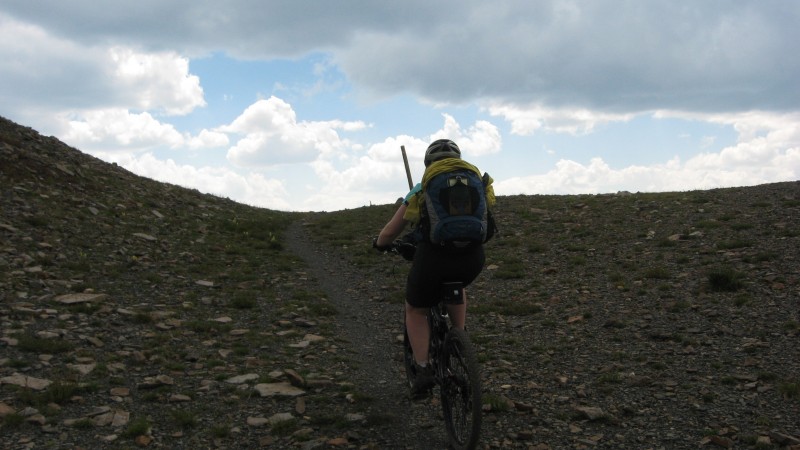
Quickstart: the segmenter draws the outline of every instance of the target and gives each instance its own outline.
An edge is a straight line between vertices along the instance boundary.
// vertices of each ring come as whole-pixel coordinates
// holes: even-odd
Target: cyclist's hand
[[[372,247],[378,251],[381,252],[385,252],[393,250],[394,245],[389,244],[391,245],[380,246],[377,244],[378,236],[375,236],[372,241]]]

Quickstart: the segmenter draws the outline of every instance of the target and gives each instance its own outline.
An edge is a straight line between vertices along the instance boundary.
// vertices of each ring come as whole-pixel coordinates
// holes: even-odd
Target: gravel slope
[[[293,214],[262,210],[135,176],[24,127],[0,119],[0,448],[49,448],[356,448],[423,449],[444,448],[444,430],[436,398],[415,404],[406,399],[399,341],[407,261],[372,251],[368,243],[395,209],[389,204],[328,213]],[[673,449],[719,448],[800,449],[800,182],[788,182],[749,187],[675,193],[499,197],[496,215],[502,233],[487,245],[487,267],[470,289],[468,327],[482,366],[484,394],[483,448],[558,449],[590,448]]]

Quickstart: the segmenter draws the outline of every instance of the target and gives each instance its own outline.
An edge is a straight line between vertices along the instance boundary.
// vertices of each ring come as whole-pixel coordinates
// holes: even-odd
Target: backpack
[[[494,224],[487,205],[484,180],[474,171],[467,169],[459,169],[435,175],[422,188],[422,200],[420,206],[420,230],[425,241],[448,248],[464,248],[486,242],[494,232]],[[483,176],[488,179],[488,173]]]

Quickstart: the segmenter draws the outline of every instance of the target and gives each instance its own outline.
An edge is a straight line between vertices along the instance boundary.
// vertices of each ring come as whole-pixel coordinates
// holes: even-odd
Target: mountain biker
[[[465,248],[452,249],[431,244],[421,237],[421,233],[412,232],[403,239],[413,236],[417,246],[407,280],[406,289],[405,324],[416,365],[416,376],[411,389],[412,398],[422,398],[428,393],[435,383],[428,359],[428,347],[430,332],[427,316],[430,308],[440,300],[440,286],[442,281],[460,281],[465,286],[471,283],[482,271],[485,260],[483,245],[478,243]],[[408,194],[393,216],[373,242],[373,246],[381,251],[387,251],[408,225],[414,225],[418,230],[420,222],[420,208],[422,184],[417,184]],[[439,139],[430,144],[425,153],[424,162],[426,167],[423,182],[440,173],[457,169],[468,169],[480,174],[476,167],[461,159],[461,152],[456,143],[447,139]],[[459,305],[448,305],[448,313],[455,328],[464,329],[466,318],[466,290],[464,290],[463,303]],[[485,183],[487,206],[493,206],[495,199],[490,177]]]

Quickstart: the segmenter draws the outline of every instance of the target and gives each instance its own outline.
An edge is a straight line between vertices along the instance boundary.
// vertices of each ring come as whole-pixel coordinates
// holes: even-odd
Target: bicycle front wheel
[[[481,397],[480,374],[474,350],[467,334],[462,330],[453,328],[448,332],[445,342],[443,356],[443,377],[440,391],[446,428],[450,443],[455,450],[474,449],[478,442],[481,426]]]

